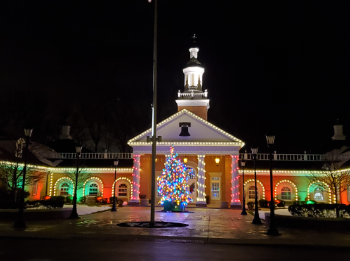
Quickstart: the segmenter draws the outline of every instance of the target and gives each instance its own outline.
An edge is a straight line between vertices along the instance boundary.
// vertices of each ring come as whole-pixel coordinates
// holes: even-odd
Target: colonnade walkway
[[[172,241],[177,242],[218,243],[228,244],[305,245],[350,246],[350,231],[344,230],[339,230],[333,231],[326,228],[318,229],[313,229],[279,228],[280,236],[268,236],[266,233],[268,226],[264,223],[261,225],[252,225],[253,216],[249,214],[245,216],[240,215],[241,210],[202,208],[188,208],[189,213],[170,213],[162,212],[160,207],[156,207],[156,221],[182,222],[189,225],[187,227],[169,228],[129,228],[117,226],[117,223],[139,221],[149,221],[150,213],[150,207],[120,207],[117,212],[106,211],[83,216],[78,220],[61,220],[27,221],[27,228],[23,231],[19,231],[12,228],[13,222],[7,221],[0,221],[0,237],[4,238],[8,237],[45,238],[66,239],[70,238],[116,240],[152,240],[168,242]]]

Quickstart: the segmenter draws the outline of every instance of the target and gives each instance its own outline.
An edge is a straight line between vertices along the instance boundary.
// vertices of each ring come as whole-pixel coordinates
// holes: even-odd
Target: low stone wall
[[[276,215],[276,223],[277,227],[285,227],[304,228],[327,229],[345,229],[350,230],[350,219],[346,218],[324,218],[306,217],[288,216]],[[269,225],[270,219],[270,213],[265,213],[265,220]]]
[[[24,216],[25,220],[41,220],[60,219],[64,219],[68,218],[72,211],[72,209],[67,209],[64,208],[60,209],[25,209],[24,212]],[[3,209],[1,210],[0,211],[0,220],[15,220],[18,216],[18,210],[14,209]]]

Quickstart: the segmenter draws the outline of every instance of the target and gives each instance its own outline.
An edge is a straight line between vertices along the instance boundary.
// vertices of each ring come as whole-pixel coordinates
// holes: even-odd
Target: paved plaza
[[[241,244],[316,245],[341,246],[350,246],[350,231],[331,231],[326,228],[317,230],[312,230],[285,228],[279,228],[281,235],[277,237],[269,236],[266,233],[268,227],[265,223],[262,225],[252,225],[253,216],[249,214],[245,216],[240,215],[241,210],[202,208],[188,208],[189,213],[168,213],[162,212],[160,207],[156,207],[156,221],[164,221],[179,222],[188,224],[188,227],[172,228],[159,228],[155,229],[143,228],[128,228],[116,226],[121,222],[144,221],[148,221],[150,217],[150,207],[120,207],[117,212],[104,211],[82,216],[80,220],[61,220],[27,221],[28,228],[23,231],[17,231],[12,228],[13,222],[5,221],[0,221],[0,237],[25,237],[66,239],[76,238],[118,240],[145,240],[189,242],[208,243]]]

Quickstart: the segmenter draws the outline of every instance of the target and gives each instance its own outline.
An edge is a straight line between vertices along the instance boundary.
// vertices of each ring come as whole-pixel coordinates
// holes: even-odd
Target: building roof
[[[198,58],[192,57],[191,57],[189,62],[187,62],[186,67],[190,67],[194,66],[198,67],[202,67],[200,62],[196,59]]]

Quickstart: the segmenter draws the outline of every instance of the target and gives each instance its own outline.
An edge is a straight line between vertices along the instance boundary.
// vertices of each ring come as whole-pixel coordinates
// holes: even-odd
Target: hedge
[[[345,213],[350,214],[350,205],[346,206],[345,204],[309,204],[297,205],[295,204],[288,207],[288,211],[294,216],[307,217],[316,217],[331,218],[335,218],[336,216],[336,209],[340,210],[339,211],[339,217],[342,217]]]

